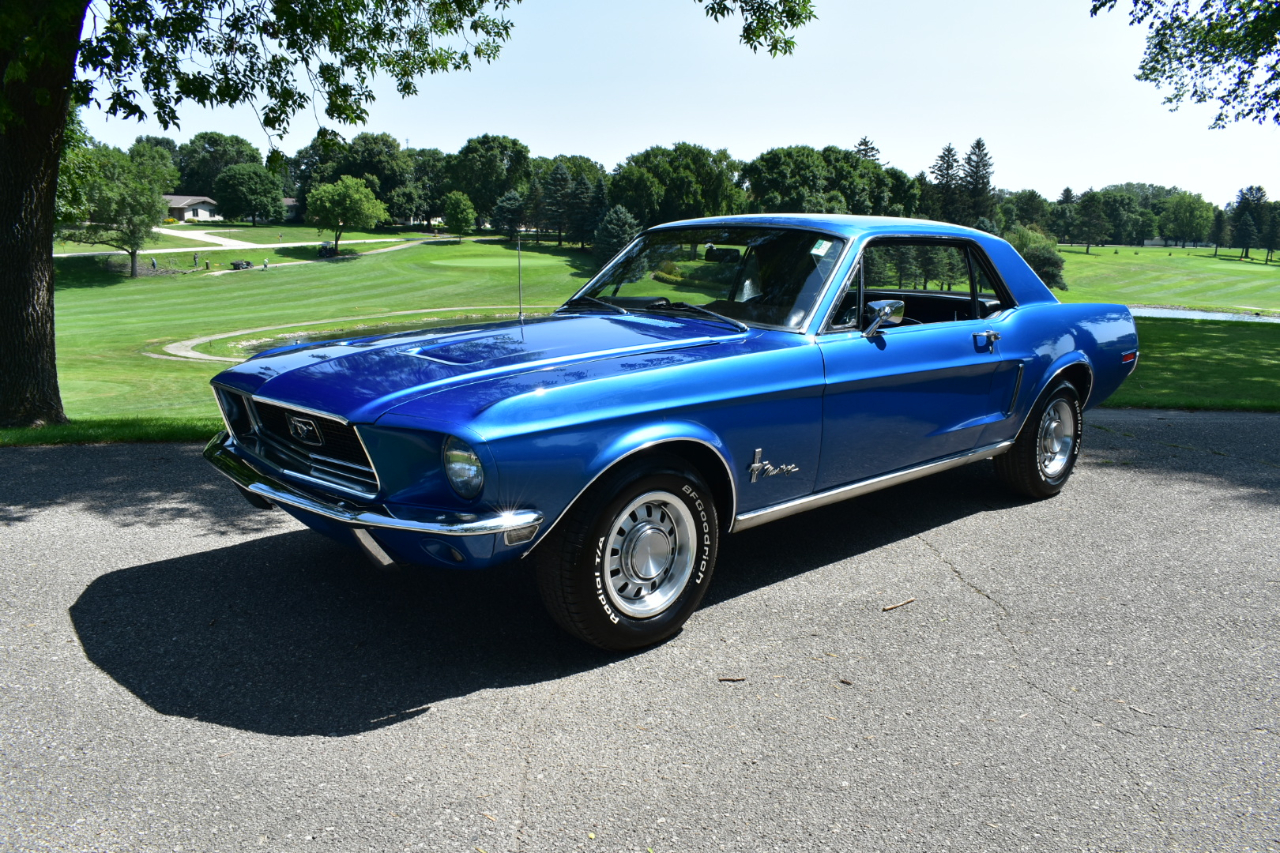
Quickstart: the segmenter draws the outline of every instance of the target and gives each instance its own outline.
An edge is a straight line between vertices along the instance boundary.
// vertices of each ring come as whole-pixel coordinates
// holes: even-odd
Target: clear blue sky
[[[738,42],[738,21],[711,22],[693,0],[531,0],[509,11],[515,33],[496,63],[472,71],[426,78],[417,97],[404,101],[384,83],[365,127],[337,127],[348,138],[363,130],[390,133],[411,145],[455,151],[470,137],[493,132],[521,138],[535,155],[583,154],[611,168],[631,153],[681,140],[722,149],[745,161],[776,145],[853,146],[866,134],[880,147],[883,161],[913,173],[928,167],[948,141],[962,152],[980,135],[994,157],[996,185],[1010,189],[1033,188],[1054,199],[1065,185],[1079,191],[1125,181],[1176,184],[1223,205],[1244,185],[1261,184],[1280,199],[1280,127],[1248,124],[1211,132],[1212,108],[1191,106],[1169,113],[1156,87],[1133,79],[1143,49],[1145,29],[1129,27],[1123,11],[1090,19],[1087,0],[926,0],[880,3],[863,0],[814,0],[819,18],[799,32],[793,57],[754,55]],[[181,142],[204,129],[242,135],[266,151],[267,139],[250,108],[206,110],[193,104],[182,110],[182,128],[167,133]],[[126,148],[138,133],[162,133],[154,121],[141,125],[89,110],[85,119],[94,137]],[[309,113],[298,116],[280,147],[290,155],[312,138],[319,122]]]

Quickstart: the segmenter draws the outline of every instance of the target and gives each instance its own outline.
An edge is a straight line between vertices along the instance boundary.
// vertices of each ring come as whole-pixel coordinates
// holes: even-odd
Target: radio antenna
[[[522,269],[521,233],[518,227],[516,234],[517,244],[518,291],[518,301],[519,309],[518,318],[522,326],[524,321],[523,302]]]

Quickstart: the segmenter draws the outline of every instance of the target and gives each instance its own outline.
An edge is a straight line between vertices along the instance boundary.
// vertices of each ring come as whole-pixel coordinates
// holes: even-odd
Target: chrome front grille
[[[375,495],[379,488],[376,472],[354,427],[336,418],[252,398],[247,395],[219,388],[217,398],[231,432],[244,448],[285,471],[311,480],[365,496]]]

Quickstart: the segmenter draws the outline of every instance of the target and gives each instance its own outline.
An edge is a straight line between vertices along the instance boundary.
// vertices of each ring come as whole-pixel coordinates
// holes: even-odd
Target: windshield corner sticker
[[[755,483],[761,477],[771,477],[781,474],[787,476],[799,471],[799,466],[792,464],[786,464],[779,466],[774,466],[767,460],[762,461],[762,448],[756,448],[754,455],[754,461],[748,468],[751,475],[750,482]]]
[[[811,254],[818,257],[824,257],[832,245],[832,241],[828,240],[818,239],[811,250]]]

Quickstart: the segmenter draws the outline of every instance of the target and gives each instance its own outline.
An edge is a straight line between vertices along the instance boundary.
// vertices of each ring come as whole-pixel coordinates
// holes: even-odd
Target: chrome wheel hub
[[[604,557],[606,578],[605,589],[612,605],[626,615],[635,618],[648,618],[662,613],[677,599],[687,583],[694,565],[696,537],[692,514],[679,498],[665,491],[653,491],[640,496],[625,507],[612,524]]]
[[[1055,401],[1044,413],[1039,430],[1038,460],[1041,475],[1046,479],[1053,479],[1061,475],[1069,463],[1075,442],[1075,424],[1074,413],[1068,401],[1059,399]]]

